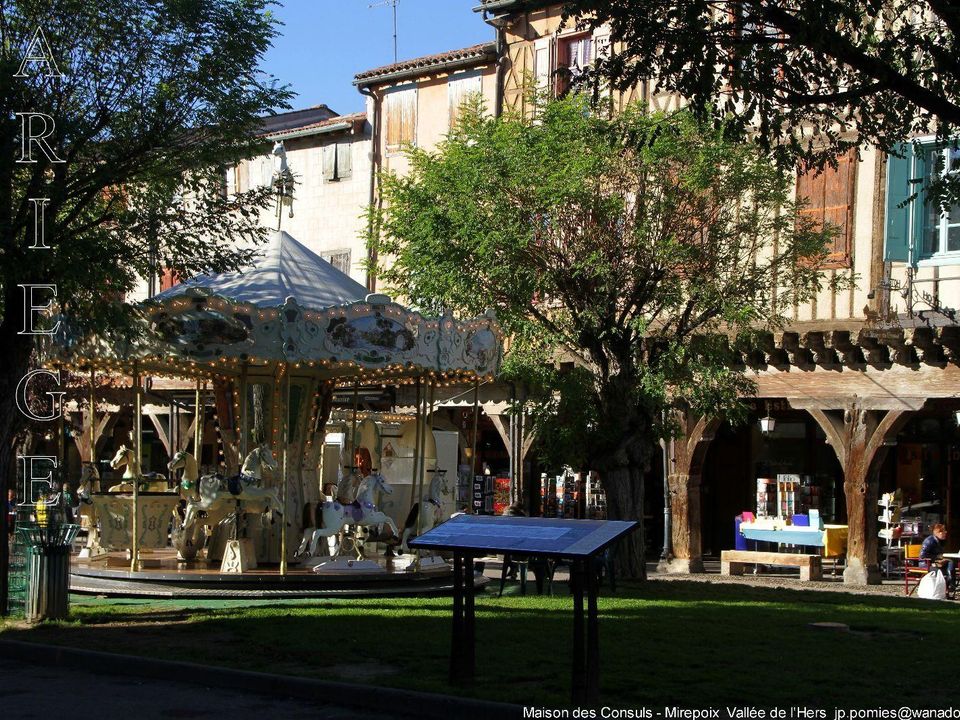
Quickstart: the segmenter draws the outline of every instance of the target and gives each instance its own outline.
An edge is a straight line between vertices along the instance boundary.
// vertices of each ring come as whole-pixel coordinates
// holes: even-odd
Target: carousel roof
[[[264,256],[252,267],[244,271],[197,276],[153,297],[152,301],[161,302],[186,294],[189,290],[202,289],[238,303],[247,303],[261,308],[282,306],[290,296],[303,308],[320,309],[364,300],[368,292],[365,287],[337,269],[284,231],[278,231],[273,234]]]
[[[276,363],[292,364],[301,372],[328,378],[353,378],[366,382],[429,376],[432,382],[464,381],[497,374],[502,357],[501,333],[493,311],[469,320],[456,320],[449,312],[433,319],[396,303],[388,295],[372,294],[284,232],[276,232],[262,259],[251,270],[195,277],[133,307],[144,332],[125,340],[76,332],[67,317],[44,347],[44,354],[70,369],[104,367],[111,371],[149,373],[201,378],[236,375],[246,371],[274,373]]]

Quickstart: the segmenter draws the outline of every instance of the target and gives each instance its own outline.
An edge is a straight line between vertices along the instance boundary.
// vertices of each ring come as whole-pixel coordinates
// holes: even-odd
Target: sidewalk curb
[[[163,660],[61,646],[11,640],[0,640],[0,656],[46,666],[66,667],[89,672],[93,667],[114,674],[155,679],[175,677],[177,682],[257,693],[273,697],[281,696],[352,707],[368,711],[397,712],[414,717],[442,720],[452,717],[462,720],[523,717],[523,707],[516,705],[406,690],[265,673],[176,661]]]

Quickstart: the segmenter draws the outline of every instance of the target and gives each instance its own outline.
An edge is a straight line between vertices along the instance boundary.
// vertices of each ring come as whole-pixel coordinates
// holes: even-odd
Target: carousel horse
[[[283,509],[277,489],[260,487],[263,468],[275,471],[279,468],[267,444],[263,444],[249,453],[244,462],[240,474],[229,478],[217,474],[202,476],[198,482],[199,501],[188,501],[181,529],[187,536],[199,512],[212,513],[230,501],[243,501],[264,504],[267,512],[283,515]]]
[[[96,462],[83,461],[77,493],[77,497],[79,501],[79,514],[82,527],[86,528],[88,532],[86,545],[89,549],[99,545],[99,535],[95,508],[91,495],[100,492],[100,477]]]
[[[336,500],[317,503],[313,513],[316,523],[311,522],[310,513],[311,507],[308,503],[304,509],[304,532],[301,544],[297,551],[296,556],[302,556],[309,550],[309,555],[315,555],[320,538],[336,536],[346,525],[373,526],[387,523],[396,535],[400,533],[392,519],[377,508],[374,502],[374,495],[378,490],[392,495],[393,489],[382,476],[374,469],[361,483],[357,500],[349,504],[343,504]],[[338,543],[335,555],[339,555],[343,543]]]
[[[124,482],[110,487],[107,492],[133,492],[133,480],[137,477],[134,468],[136,467],[135,452],[133,448],[122,444],[114,457],[110,462],[111,469],[117,469],[124,465],[125,470],[122,478]],[[161,473],[150,473],[139,475],[139,490],[143,492],[165,492],[169,489],[167,481]]]
[[[178,486],[180,495],[183,500],[188,502],[201,500],[198,493],[199,469],[198,464],[194,456],[185,450],[181,450],[176,453],[167,465],[167,469],[172,472],[182,468],[183,472]]]
[[[411,536],[417,532],[417,520],[421,507],[425,508],[420,523],[420,534],[425,533],[441,522],[443,495],[449,494],[449,488],[447,483],[445,471],[434,469],[426,501],[414,503],[406,519],[400,546],[401,555],[410,551],[407,543]]]

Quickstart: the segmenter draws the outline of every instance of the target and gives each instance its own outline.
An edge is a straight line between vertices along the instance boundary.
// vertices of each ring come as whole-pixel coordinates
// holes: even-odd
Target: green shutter
[[[884,260],[890,261],[906,262],[909,258],[909,248],[911,237],[910,212],[912,203],[906,200],[916,191],[910,181],[914,154],[912,145],[908,143],[898,145],[888,156],[887,176],[886,229],[884,251]]]

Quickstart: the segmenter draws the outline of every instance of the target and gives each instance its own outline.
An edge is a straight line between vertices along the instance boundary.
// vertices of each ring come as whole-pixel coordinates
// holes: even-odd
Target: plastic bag
[[[945,580],[942,572],[938,569],[934,569],[927,573],[921,580],[917,589],[917,596],[921,598],[928,599],[942,600],[946,598],[947,589]]]

